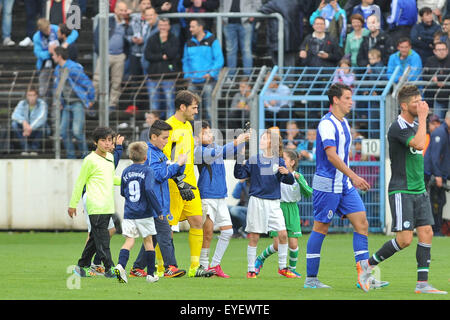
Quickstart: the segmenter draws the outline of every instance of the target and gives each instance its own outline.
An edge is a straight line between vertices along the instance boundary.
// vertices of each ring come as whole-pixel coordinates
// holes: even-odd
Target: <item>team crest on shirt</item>
[[[410,148],[410,152],[413,154],[423,154],[423,151],[421,150],[416,150],[415,148],[411,147]]]
[[[174,217],[173,217],[172,213],[170,213],[167,215],[167,219],[170,221],[172,221]]]
[[[333,217],[333,211],[331,210],[330,209],[327,216],[329,220],[330,219]]]

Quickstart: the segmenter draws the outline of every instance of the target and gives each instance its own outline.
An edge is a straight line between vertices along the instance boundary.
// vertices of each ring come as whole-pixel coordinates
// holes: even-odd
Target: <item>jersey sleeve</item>
[[[91,165],[91,161],[87,158],[86,157],[83,161],[80,172],[75,183],[75,185],[72,194],[69,206],[71,208],[76,208],[82,194],[84,186],[85,186],[89,177],[92,173],[91,170],[92,166]]]
[[[153,189],[155,185],[155,181],[153,171],[150,167],[146,167],[148,168],[146,173],[145,182],[145,188],[146,196],[148,200],[152,207],[155,211],[158,216],[163,215],[163,211],[156,195]]]
[[[280,175],[280,181],[283,183],[290,185],[294,184],[295,180],[293,174],[290,173],[286,174],[282,174],[279,172],[276,173]],[[286,165],[284,159],[280,157],[279,160],[279,166],[282,167],[286,167]]]
[[[329,120],[324,120],[319,123],[318,130],[319,136],[322,142],[324,149],[328,147],[336,147],[335,128],[331,121]]]
[[[409,146],[410,141],[414,138],[414,133],[412,130],[408,130],[408,128],[403,129],[396,123],[389,128],[388,135],[392,140],[397,140],[402,145],[406,147],[410,147]]]

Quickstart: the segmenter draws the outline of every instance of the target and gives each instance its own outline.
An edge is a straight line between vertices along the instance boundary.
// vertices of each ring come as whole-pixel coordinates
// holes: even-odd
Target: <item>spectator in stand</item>
[[[249,82],[249,77],[242,77],[239,82],[239,90],[233,97],[231,103],[230,114],[230,118],[234,120],[233,125],[234,128],[242,128],[246,121],[250,120],[250,104],[249,97],[252,91],[252,87]]]
[[[77,61],[78,53],[78,49],[75,41],[69,44],[67,41],[70,36],[72,32],[72,30],[67,27],[67,25],[62,23],[59,26],[58,32],[57,32],[59,44],[63,47],[67,48],[69,53],[69,59],[73,61]]]
[[[159,31],[150,37],[144,52],[145,58],[149,63],[149,67],[147,71],[149,78],[147,85],[150,93],[151,110],[157,110],[162,118],[168,118],[175,113],[174,95],[175,89],[175,79],[180,71],[180,49],[179,40],[176,35],[170,32],[171,26],[168,18],[161,18],[158,22],[158,27]],[[158,88],[162,90],[165,100],[165,108],[163,109],[159,100],[159,92]]]
[[[391,5],[391,15],[388,17],[387,22],[389,26],[392,38],[397,39],[404,37],[409,37],[411,32],[412,27],[416,24],[418,15],[418,10],[416,4],[416,0],[392,0]]]
[[[109,109],[111,112],[118,108],[120,95],[121,95],[121,84],[123,77],[126,57],[129,52],[129,47],[133,33],[132,29],[128,24],[125,19],[128,15],[128,9],[126,3],[122,1],[116,2],[114,15],[109,17],[109,53],[108,58],[111,82],[109,101]],[[100,62],[98,58],[95,70],[93,80],[96,95],[98,95],[98,91],[100,78]],[[99,26],[96,27],[94,34],[94,42],[95,52],[99,55]]]
[[[182,1],[176,0],[151,0],[151,6],[155,9],[157,14],[172,13],[177,13],[178,11],[178,4]],[[179,39],[180,37],[181,27],[179,19],[172,19],[174,18],[170,19],[170,31]]]
[[[198,93],[202,96],[201,110],[202,114],[202,120],[210,121],[210,113],[212,93],[219,75],[220,71],[224,64],[224,56],[219,42],[211,32],[204,29],[206,23],[201,19],[195,18],[190,20],[190,30],[192,37],[184,46],[182,62],[183,67],[184,77],[190,81],[188,90]]]
[[[320,16],[324,18],[326,23],[325,28],[326,32],[330,34],[334,38],[338,40],[339,46],[343,48],[345,44],[345,40],[347,32],[347,21],[346,14],[345,10],[341,8],[336,0],[329,0],[331,1],[322,0],[318,8],[311,16],[309,20],[311,25],[313,25],[316,18]]]
[[[360,47],[364,36],[368,36],[370,33],[370,31],[362,26],[366,25],[362,15],[357,13],[358,14],[353,14],[350,18],[351,26],[352,24],[353,31],[347,35],[345,47],[345,55],[350,57],[352,66],[357,66],[357,58]]]
[[[144,32],[143,37],[144,41],[143,46],[143,51],[145,51],[145,49],[151,36],[152,36],[158,32],[158,25],[159,17],[154,8],[151,7],[144,10],[144,17],[147,24],[144,28]],[[141,60],[141,64],[143,69],[143,73],[146,75],[148,71],[149,66],[149,62],[145,58],[144,54],[143,53]],[[149,97],[150,95],[151,94],[149,90]]]
[[[427,185],[430,185],[430,200],[432,204],[432,209],[434,221],[433,232],[435,236],[442,236],[441,232],[442,222],[442,214],[443,208],[446,203],[446,192],[444,188],[450,178],[450,109],[446,113],[445,118],[441,125],[432,132],[430,136],[430,142],[424,160],[424,166],[425,180]],[[434,176],[434,180],[430,179]]]
[[[298,126],[296,121],[292,120],[290,120],[286,122],[286,132],[283,140],[284,142],[284,148],[287,149],[296,150],[298,146],[302,141],[304,137]]]
[[[333,78],[333,83],[342,83],[352,88],[353,88],[353,83],[355,80],[355,76],[351,69],[351,62],[348,58],[344,58],[339,61],[338,66],[338,67],[335,72]]]
[[[55,47],[60,45],[58,39],[58,34],[59,26],[50,24],[50,21],[44,18],[40,18],[37,23],[39,30],[33,35],[34,53],[37,59],[36,68],[39,72],[39,96],[49,104],[50,96],[49,98],[50,93],[49,88],[54,65],[52,59],[52,51]],[[76,30],[72,30],[64,45],[67,46],[75,42],[78,37],[78,33]]]
[[[366,21],[369,16],[373,15],[377,16],[378,20],[380,23],[381,29],[385,29],[383,23],[384,19],[383,19],[380,7],[378,5],[374,4],[374,0],[361,0],[361,4],[357,5],[353,8],[352,15],[359,14],[363,17],[363,22],[364,20],[363,27],[367,27]]]
[[[433,18],[436,22],[442,21],[441,20],[444,15],[443,14],[443,9],[445,8],[446,4],[446,0],[417,0],[417,7],[419,11],[424,7],[428,7],[432,10]],[[447,6],[447,10],[449,9]]]
[[[389,58],[387,72],[388,76],[391,76],[397,66],[400,66],[400,71],[397,75],[394,81],[397,83],[400,77],[401,77],[408,66],[411,67],[408,80],[411,81],[419,80],[422,69],[422,64],[420,56],[412,49],[411,42],[409,38],[404,37],[399,39],[397,43],[398,52],[392,54]]]
[[[325,18],[319,16],[315,20],[313,26],[314,32],[306,36],[300,47],[300,64],[303,66],[317,68],[317,69],[308,72],[315,74],[307,77],[309,81],[314,82],[313,89],[317,91],[322,90],[329,81],[333,74],[339,60],[342,58],[341,49],[335,39],[325,32],[326,26]],[[323,116],[318,108],[322,108],[321,102],[312,101],[313,102],[307,102],[306,108],[310,110],[307,113],[307,118],[318,120]],[[318,75],[315,73],[321,73]]]
[[[74,143],[73,138],[77,140],[77,146],[83,158],[88,153],[88,149],[84,130],[85,118],[85,109],[91,108],[94,103],[95,95],[93,83],[84,72],[83,68],[80,64],[70,60],[67,49],[60,47],[56,47],[52,56],[56,66],[54,73],[54,85],[53,89],[55,89],[59,83],[62,70],[60,69],[64,68],[68,69],[68,76],[63,88],[61,98],[62,105],[61,126],[60,132],[68,158],[72,159],[76,158]]]
[[[187,13],[188,12],[195,13],[214,12],[218,9],[220,5],[220,1],[218,0],[183,0],[183,5]],[[215,19],[204,19],[204,29],[207,30],[213,30],[213,22],[215,22]]]
[[[143,69],[142,61],[143,57],[144,45],[144,37],[149,29],[153,29],[152,28],[151,24],[147,22],[145,14],[146,9],[151,8],[151,4],[150,0],[140,0],[139,5],[140,13],[132,13],[130,17],[131,19],[130,26],[132,30],[133,34],[131,41],[131,48],[129,58],[129,75],[136,80],[140,76],[144,75],[147,71]],[[156,26],[153,28],[156,29]]]
[[[432,96],[434,100],[433,105],[433,113],[441,119],[444,119],[445,113],[449,108],[449,102],[450,90],[449,79],[450,59],[448,47],[445,42],[439,42],[434,45],[433,56],[429,57],[425,63],[423,73],[426,78],[424,79],[433,82],[426,88],[431,91],[429,96]]]
[[[15,108],[12,114],[12,128],[21,146],[22,150],[21,155],[29,155],[36,156],[37,152],[40,148],[43,135],[46,125],[48,109],[47,103],[43,100],[39,98],[38,90],[32,87],[27,90],[26,99],[20,101]]]
[[[390,55],[395,52],[395,44],[393,40],[389,34],[381,30],[380,29],[380,23],[378,19],[375,15],[367,17],[367,24],[370,34],[366,36],[364,36],[359,49],[357,57],[357,65],[360,67],[368,67],[369,63],[368,58],[368,54],[369,50],[374,49],[378,49],[382,54],[382,60],[384,65],[387,65]]]
[[[238,182],[235,187],[232,193],[232,197],[240,201],[234,206],[228,206],[232,222],[233,228],[233,238],[239,238],[237,237],[247,238],[247,235],[245,231],[246,224],[247,210],[249,198],[249,191],[250,183],[249,179],[243,179]]]
[[[44,0],[25,0],[26,22],[26,36],[23,40],[19,42],[19,47],[24,47],[33,46],[33,35],[35,34],[37,27],[37,22],[36,24],[37,19],[43,17]]]
[[[302,141],[297,147],[297,151],[299,155],[299,159],[300,161],[304,160],[309,161],[315,161],[316,157],[316,144],[317,130],[315,129],[308,129],[306,136],[306,140]]]
[[[277,119],[285,119],[289,118],[289,111],[292,105],[292,101],[288,100],[283,100],[267,100],[263,101],[265,109],[265,113],[266,123],[265,127],[277,126]],[[281,83],[281,78],[275,74],[266,91],[266,96],[273,96],[286,97],[292,95],[291,90],[289,87]],[[267,74],[265,78],[266,83],[269,79],[271,74]]]
[[[224,30],[226,47],[227,65],[230,70],[229,74],[231,77],[235,74],[238,58],[238,49],[240,49],[242,58],[243,72],[247,77],[251,73],[253,65],[252,50],[252,42],[254,22],[254,17],[243,17],[241,18],[224,18]],[[219,11],[226,13],[239,13],[256,12],[261,6],[261,0],[224,0]]]
[[[149,138],[150,127],[152,126],[155,121],[160,119],[159,114],[155,111],[145,112],[145,119],[144,128],[146,128],[142,130],[140,134],[140,141],[143,141],[147,143],[150,141]]]
[[[428,121],[428,126],[427,130],[426,139],[423,151],[423,155],[424,157],[426,156],[426,152],[428,148],[430,141],[431,137],[431,133],[437,128],[441,125],[441,123],[440,119],[437,115],[433,114],[429,116]],[[426,178],[426,185],[428,185],[428,182]]]
[[[301,6],[301,2],[292,0],[270,0],[263,5],[259,10],[259,12],[267,14],[278,13],[282,15],[284,19],[284,66],[296,66],[296,57],[303,38],[303,14]],[[278,64],[278,19],[270,19],[267,21],[266,34],[267,43],[271,54],[273,63]]]
[[[413,26],[411,32],[410,37],[412,42],[412,46],[415,51],[419,54],[422,60],[422,64],[426,62],[427,58],[433,55],[433,37],[435,33],[441,30],[441,26],[433,20],[433,13],[430,7],[424,7],[419,10],[419,14],[421,22]]]
[[[442,25],[443,32],[445,33],[441,38],[440,40],[447,43],[447,45],[450,49],[450,16],[446,16],[443,20]]]
[[[365,79],[370,81],[385,80],[384,69],[384,65],[381,58],[382,55],[379,49],[374,48],[369,50],[368,57],[369,65],[367,66]],[[381,88],[376,86],[370,85],[369,88],[366,88],[367,90]],[[367,95],[371,92],[367,91],[363,91],[363,95]],[[373,90],[372,94],[376,95],[378,94],[376,90]]]
[[[380,79],[380,75],[383,71],[384,65],[381,58],[382,55],[379,49],[373,48],[374,49],[370,49],[368,53],[368,57],[369,63],[367,72],[370,76],[369,77],[370,80],[376,80]]]
[[[47,0],[45,10],[45,18],[50,21],[51,24],[58,25],[64,23],[65,25],[67,17],[71,12],[69,11],[72,4],[77,4],[77,1],[67,0]]]
[[[325,18],[319,16],[315,20],[313,24],[314,33],[306,36],[300,48],[300,53],[299,55],[302,60],[302,65],[310,67],[335,67],[341,58],[341,55],[339,46],[335,39],[325,32],[326,26]]]
[[[14,0],[0,0],[1,9],[2,13],[2,33],[3,45],[6,46],[14,46],[15,42],[11,39],[12,19],[12,12],[14,4]]]

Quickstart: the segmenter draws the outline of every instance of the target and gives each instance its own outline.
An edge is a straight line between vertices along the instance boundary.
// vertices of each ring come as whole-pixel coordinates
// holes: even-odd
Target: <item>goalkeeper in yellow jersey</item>
[[[181,221],[187,220],[190,226],[188,239],[190,250],[190,266],[188,274],[189,277],[209,277],[215,274],[213,271],[208,271],[201,266],[199,262],[203,239],[203,229],[202,206],[199,192],[197,186],[194,170],[194,140],[193,129],[191,123],[198,112],[198,106],[200,99],[197,95],[187,90],[183,90],[177,93],[175,100],[175,114],[165,121],[172,126],[169,137],[168,142],[163,151],[170,161],[177,161],[179,154],[187,154],[187,160],[183,174],[169,180],[170,204],[170,212],[168,219],[170,225],[175,226]]]

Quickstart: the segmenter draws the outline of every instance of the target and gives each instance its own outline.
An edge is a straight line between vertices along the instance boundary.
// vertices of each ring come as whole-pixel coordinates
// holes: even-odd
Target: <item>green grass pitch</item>
[[[300,252],[297,270],[304,276],[299,279],[287,279],[277,274],[277,254],[267,260],[258,279],[246,279],[247,261],[246,255],[247,239],[232,239],[222,262],[223,269],[232,278],[190,278],[160,279],[157,283],[149,284],[142,278],[129,278],[129,284],[120,284],[117,280],[98,277],[75,279],[68,269],[78,261],[85,243],[86,232],[62,232],[58,233],[32,232],[0,232],[0,252],[3,259],[0,268],[2,276],[1,300],[71,300],[75,299],[130,300],[144,299],[177,300],[313,300],[321,299],[338,300],[449,300],[450,295],[431,295],[415,294],[416,270],[415,252],[417,237],[411,246],[380,265],[381,278],[390,282],[388,287],[366,293],[356,288],[356,275],[351,234],[330,234],[325,240],[322,251],[319,279],[333,288],[317,290],[303,288],[305,269],[305,251],[309,234],[305,234],[299,241]],[[434,286],[442,290],[450,291],[450,238],[435,238],[433,242],[430,281]],[[189,248],[187,244],[187,232],[176,233],[174,239],[177,259],[180,267],[186,269],[189,265]],[[369,248],[371,253],[379,248],[390,236],[370,234],[369,239]],[[114,262],[117,262],[118,254],[124,238],[120,235],[115,235],[111,242],[111,250]],[[140,239],[130,255],[130,260],[127,266],[128,271],[137,255],[140,244]],[[258,247],[258,253],[271,242],[271,238],[261,238]],[[213,239],[211,253],[213,254],[217,239]]]

